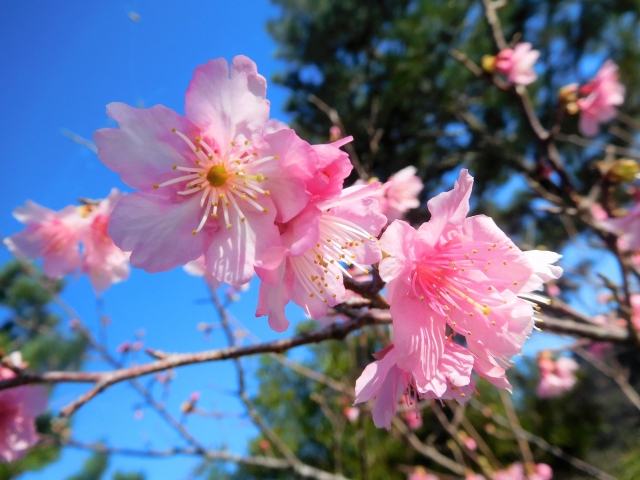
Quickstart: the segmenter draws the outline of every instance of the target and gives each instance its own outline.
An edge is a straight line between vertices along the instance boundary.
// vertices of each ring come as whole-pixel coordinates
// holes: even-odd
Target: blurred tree
[[[332,121],[325,109],[335,109],[347,135],[354,135],[353,147],[364,169],[383,180],[407,165],[416,165],[426,185],[422,198],[430,198],[453,182],[447,172],[466,166],[476,178],[473,194],[477,212],[490,214],[511,236],[533,245],[543,242],[555,252],[568,236],[557,215],[551,215],[532,204],[534,196],[523,180],[513,175],[526,170],[563,196],[533,161],[541,153],[516,101],[472,73],[451,55],[452,49],[463,53],[478,65],[485,54],[496,54],[480,0],[343,0],[272,0],[280,9],[280,15],[268,24],[268,30],[278,44],[277,57],[287,62],[285,71],[273,80],[291,90],[286,109],[293,114],[293,127],[311,142],[326,142]],[[564,1],[533,0],[511,0],[499,11],[508,41],[528,41],[542,54],[537,65],[540,77],[530,90],[542,123],[549,128],[557,115],[557,89],[571,82],[586,82],[606,58],[612,58],[620,64],[621,77],[628,90],[623,110],[632,117],[639,109],[640,52],[638,18],[640,2],[625,0]],[[603,157],[602,151],[562,142],[559,153],[581,192],[586,192],[598,178],[592,162]],[[577,133],[577,118],[568,116],[562,124],[565,134]],[[625,140],[605,132],[600,137],[617,145],[626,144]],[[423,221],[428,214],[414,212],[413,219]]]
[[[19,350],[29,369],[41,371],[71,369],[75,370],[80,368],[87,345],[85,339],[76,333],[69,335],[63,333],[60,327],[61,317],[51,311],[52,298],[63,290],[63,282],[46,279],[34,267],[11,260],[0,269],[0,305],[5,318],[0,321],[0,354],[4,355]],[[8,464],[0,464],[0,480],[6,480],[17,477],[25,471],[42,469],[46,465],[58,459],[60,449],[53,442],[44,440],[40,446],[34,449],[22,460]],[[37,422],[37,428],[40,433],[51,435],[53,431],[49,415],[42,415]]]

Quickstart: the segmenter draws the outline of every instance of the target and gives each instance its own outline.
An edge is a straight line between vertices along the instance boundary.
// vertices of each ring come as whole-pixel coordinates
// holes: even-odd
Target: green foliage
[[[109,456],[105,453],[101,452],[97,452],[93,454],[84,462],[80,472],[66,478],[66,480],[101,480],[109,465]]]
[[[524,185],[517,173],[525,170],[561,196],[567,195],[552,184],[532,162],[540,152],[516,100],[473,74],[450,55],[452,49],[462,52],[478,65],[484,54],[496,54],[484,16],[481,2],[473,0],[372,0],[365,2],[358,0],[272,0],[280,9],[280,15],[269,23],[268,29],[278,45],[277,56],[288,65],[274,80],[291,90],[286,109],[293,114],[293,127],[311,142],[326,142],[331,123],[327,115],[308,100],[313,94],[338,112],[347,134],[355,136],[353,144],[363,165],[382,180],[407,165],[416,165],[427,186],[422,197],[429,198],[445,188],[451,188],[452,175],[442,175],[466,166],[476,179],[472,203],[479,213],[490,213],[511,236],[532,246],[542,242],[555,251],[567,237],[566,230],[557,217],[535,207],[530,192],[523,195],[513,189]],[[633,117],[640,106],[638,23],[639,2],[626,0],[562,1],[535,0],[511,0],[499,12],[507,40],[520,37],[542,52],[539,63],[542,73],[531,89],[534,105],[545,126],[550,127],[557,115],[557,90],[566,84],[589,79],[577,68],[581,64],[589,66],[588,76],[608,56],[618,62],[628,97],[622,110]],[[602,151],[559,142],[560,154],[582,194],[598,180],[593,161],[605,156]],[[577,118],[569,116],[561,123],[565,134],[577,132]],[[624,141],[605,132],[600,137],[616,145],[624,145]],[[417,223],[426,220],[428,212],[414,212],[411,218]]]
[[[51,312],[50,305],[53,295],[59,293],[63,287],[61,282],[47,279],[34,270],[33,272],[19,262],[13,261],[3,266],[0,272],[0,305],[9,310],[9,316],[0,322],[0,348],[7,353],[19,350],[31,370],[53,370],[78,369],[82,361],[82,356],[87,345],[85,339],[77,334],[70,336],[64,335],[57,329],[62,318]]]
[[[140,473],[123,473],[118,471],[113,474],[112,480],[145,480],[146,476],[144,474]]]
[[[59,328],[61,317],[51,311],[51,303],[54,295],[62,291],[63,286],[61,282],[47,279],[34,269],[16,261],[10,261],[0,269],[0,304],[4,318],[0,319],[0,354],[4,355],[16,351],[20,351],[30,370],[54,370],[77,369],[81,366],[85,350],[87,346],[86,341],[78,335],[64,335]],[[32,449],[24,459],[8,464],[0,464],[0,480],[8,480],[17,477],[24,472],[42,469],[47,465],[58,460],[60,453],[60,448],[49,441],[44,441],[37,447]],[[50,439],[53,433],[51,429],[51,417],[46,414],[38,418],[36,423],[37,431]]]

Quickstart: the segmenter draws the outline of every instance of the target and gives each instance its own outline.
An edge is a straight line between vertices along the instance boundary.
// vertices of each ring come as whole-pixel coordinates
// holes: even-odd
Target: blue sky
[[[0,164],[3,189],[0,198],[0,233],[7,236],[22,229],[10,212],[28,199],[57,210],[77,201],[77,197],[102,198],[114,186],[130,192],[117,175],[104,167],[93,153],[62,135],[63,128],[89,139],[95,130],[111,125],[105,113],[106,103],[117,101],[146,106],[161,104],[183,113],[184,94],[194,68],[209,59],[245,54],[257,62],[259,70],[267,79],[284,67],[273,58],[275,45],[265,31],[265,22],[278,13],[266,0],[170,2],[166,0],[125,2],[35,1],[0,3],[0,85],[3,93],[0,97],[0,149],[5,157]],[[216,322],[203,282],[178,270],[152,275],[135,269],[128,281],[105,292],[105,312],[112,320],[108,330],[108,344],[112,349],[124,340],[133,339],[136,331],[144,330],[145,347],[181,352],[216,348],[225,345],[219,332],[206,341],[196,327],[201,322]],[[211,448],[228,447],[232,452],[243,453],[247,440],[257,432],[244,417],[237,415],[244,411],[229,392],[235,389],[235,372],[232,365],[219,363],[180,368],[165,404],[177,416],[180,404],[195,390],[201,393],[200,407],[232,415],[225,419],[191,417],[186,424],[202,443]],[[183,445],[175,433],[147,409],[141,421],[133,418],[141,399],[124,383],[111,389],[86,406],[75,416],[73,437],[82,441],[104,441],[115,446],[158,449]],[[192,458],[149,460],[127,457],[113,457],[110,471],[144,471],[149,479],[185,478],[198,463]],[[70,278],[64,296],[89,326],[97,326],[96,300],[86,277]],[[250,290],[231,310],[261,341],[286,336],[273,333],[263,319],[255,319],[257,284],[253,281]],[[45,470],[24,476],[30,480],[63,478],[77,471],[88,453],[67,449],[59,462]],[[50,402],[56,411],[87,390],[88,386],[64,386],[57,388]],[[287,91],[271,84],[268,91],[274,119],[288,120],[282,109]],[[538,336],[524,348],[527,355],[532,355],[543,346],[557,346],[558,337]],[[257,361],[249,359],[246,363],[249,379]],[[6,250],[0,248],[0,263],[10,258]],[[90,361],[88,369],[103,369],[105,365]],[[292,319],[301,318],[300,310],[291,309]],[[131,11],[141,17],[137,23],[130,18]],[[149,360],[142,354],[137,361]]]
[[[91,139],[94,130],[110,125],[104,109],[111,100],[146,106],[162,104],[183,114],[184,93],[195,67],[209,59],[243,54],[252,58],[268,81],[281,66],[273,57],[275,45],[265,31],[265,22],[278,13],[266,0],[206,1],[175,2],[163,0],[123,2],[48,1],[37,0],[30,2],[3,2],[0,6],[0,87],[3,93],[0,97],[0,151],[4,152],[0,167],[3,189],[0,198],[0,234],[7,236],[22,228],[11,216],[12,210],[29,199],[56,210],[76,202],[78,197],[103,198],[113,186],[129,191],[116,174],[106,169],[92,152],[61,135],[62,128]],[[179,270],[152,275],[135,269],[127,282],[112,287],[104,296],[105,312],[112,320],[107,333],[111,349],[143,328],[145,346],[172,351],[193,351],[224,346],[219,331],[207,342],[196,328],[198,322],[215,322],[214,310],[206,302],[206,290],[202,281]],[[231,451],[242,452],[247,440],[256,433],[247,420],[236,415],[243,410],[228,392],[235,388],[235,372],[231,364],[210,364],[179,369],[166,405],[177,416],[180,403],[196,390],[201,393],[200,407],[235,414],[228,419],[190,418],[187,425],[207,447],[218,448],[225,444]],[[182,444],[174,432],[148,410],[140,421],[132,416],[140,398],[126,385],[117,386],[100,396],[76,414],[72,436],[83,441],[103,440],[117,446],[164,448]],[[197,463],[191,457],[160,460],[114,457],[110,471],[144,471],[150,479],[185,478]],[[89,326],[97,326],[96,301],[87,279],[70,277],[64,296]],[[258,338],[265,340],[278,337],[267,328],[265,319],[255,319],[256,285],[252,283],[251,290],[231,309]],[[87,453],[68,449],[58,463],[43,471],[24,476],[29,480],[63,478],[77,471]],[[88,386],[62,386],[56,389],[50,403],[56,411],[86,390]],[[270,85],[268,92],[274,118],[288,120],[281,110],[287,91]],[[9,259],[9,254],[1,248],[0,263]],[[255,361],[246,361],[249,374],[256,365]],[[104,365],[91,362],[87,368],[102,369]],[[139,14],[139,22],[131,21],[130,12]]]

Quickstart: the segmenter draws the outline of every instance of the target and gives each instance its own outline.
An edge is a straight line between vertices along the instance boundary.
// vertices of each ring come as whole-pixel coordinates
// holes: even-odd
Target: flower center
[[[209,168],[206,178],[212,187],[219,187],[225,184],[227,180],[228,176],[227,172],[224,165],[215,165]]]
[[[267,162],[278,160],[278,155],[261,157],[248,140],[240,142],[232,142],[225,152],[213,148],[199,136],[193,141],[175,128],[171,130],[189,146],[195,157],[191,167],[173,165],[173,170],[179,170],[185,174],[160,184],[153,185],[154,190],[174,184],[184,184],[184,190],[178,191],[178,195],[200,194],[200,205],[202,209],[202,218],[197,228],[192,231],[194,235],[201,231],[208,219],[218,219],[219,213],[227,229],[232,228],[233,224],[239,225],[247,220],[243,209],[250,208],[263,212],[269,211],[259,201],[259,195],[269,195],[270,191],[262,188],[259,184],[269,178],[256,170],[258,166]]]

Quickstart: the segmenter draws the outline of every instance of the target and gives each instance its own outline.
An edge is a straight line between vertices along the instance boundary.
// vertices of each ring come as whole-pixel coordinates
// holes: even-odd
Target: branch
[[[217,460],[281,470],[289,470],[292,468],[287,461],[273,457],[257,456],[243,456],[224,451],[205,450],[201,451],[189,448],[173,448],[166,450],[144,450],[113,447],[109,447],[100,443],[86,443],[71,439],[62,441],[63,445],[80,449],[106,453],[108,454],[141,457],[166,457],[176,455],[183,455],[200,456],[210,460]],[[345,476],[331,474],[306,465],[301,469],[294,471],[299,477],[318,480],[347,480]]]
[[[466,474],[464,466],[459,464],[437,451],[434,447],[424,444],[420,440],[400,418],[396,417],[391,421],[393,426],[417,452],[453,472],[462,475]]]
[[[636,408],[640,410],[640,396],[637,392],[629,383],[626,377],[620,372],[610,367],[586,350],[582,348],[577,348],[573,351],[592,365],[601,372],[615,381],[628,399]]]
[[[41,373],[25,371],[18,376],[12,379],[0,381],[0,390],[22,385],[39,383],[79,382],[96,384],[91,390],[61,410],[62,416],[70,416],[95,396],[113,385],[126,380],[186,365],[238,358],[251,355],[267,353],[279,353],[292,348],[331,339],[343,339],[351,332],[368,325],[390,323],[391,318],[388,312],[376,310],[370,310],[349,322],[337,323],[316,331],[302,333],[290,338],[261,344],[242,347],[231,347],[194,353],[174,354],[167,354],[163,352],[151,351],[160,360],[141,365],[124,368],[108,372],[47,372]]]
[[[592,465],[568,454],[558,447],[550,444],[542,438],[521,428],[516,428],[512,430],[516,436],[521,437],[543,449],[568,463],[574,467],[600,480],[616,480],[615,478],[604,472]],[[496,413],[489,407],[472,398],[469,404],[487,417],[489,417],[498,424],[506,428],[510,428],[510,423],[506,418]]]

